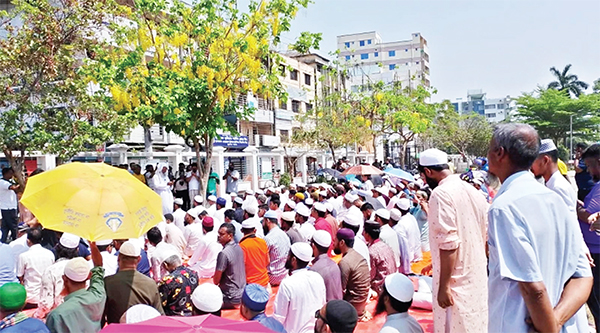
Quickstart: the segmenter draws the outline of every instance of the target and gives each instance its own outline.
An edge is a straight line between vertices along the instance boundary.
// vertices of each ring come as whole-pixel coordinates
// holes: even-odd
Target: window
[[[418,51],[418,48],[415,48],[415,51]]]
[[[494,118],[496,117],[496,113],[489,113],[485,115],[487,119],[488,118]]]
[[[351,57],[348,55],[346,57],[345,55],[345,60],[348,61],[349,61]]]
[[[408,62],[407,61],[406,66],[409,66],[410,63]]]
[[[362,40],[359,42],[360,46],[365,46],[365,42],[366,41]]]
[[[287,110],[287,101],[280,100],[280,109]]]
[[[499,109],[504,109],[505,108],[505,104],[498,104],[497,107]]]
[[[345,46],[346,48],[350,48],[350,43],[349,42],[345,42]]]
[[[292,111],[298,113],[300,110],[300,101],[292,100]]]
[[[289,137],[289,130],[280,130],[280,136],[287,140]]]
[[[394,70],[396,66],[395,64],[390,64],[389,66],[389,70]]]
[[[389,51],[388,54],[390,57],[394,57],[395,55],[395,50],[391,50],[393,51]]]
[[[364,53],[366,54],[361,54],[361,59],[366,60],[364,59],[368,59],[368,53]]]
[[[378,52],[374,52],[374,57],[378,57]]]
[[[306,103],[306,111],[309,111],[313,109],[313,105],[310,103]]]
[[[283,77],[287,76],[286,75],[286,70],[285,65],[280,65],[280,72]]]
[[[485,109],[487,110],[488,109],[496,109],[496,105],[494,104],[488,104],[490,105],[485,105]]]
[[[304,78],[305,84],[310,86],[311,84],[311,75],[307,74],[304,74]]]
[[[290,79],[293,80],[297,81],[298,79],[298,71],[294,69],[290,71]]]
[[[367,39],[367,44],[369,44],[369,46],[372,42],[370,38],[368,41]]]

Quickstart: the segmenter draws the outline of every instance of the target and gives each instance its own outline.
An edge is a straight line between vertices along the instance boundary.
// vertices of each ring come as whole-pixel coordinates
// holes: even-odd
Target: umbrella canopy
[[[386,168],[383,172],[390,175],[406,180],[410,182],[414,182],[414,176],[408,172],[398,168]]]
[[[379,175],[383,173],[381,170],[370,165],[358,165],[351,167],[346,170],[341,174],[343,175],[347,175],[351,174],[356,175]]]
[[[123,239],[140,237],[163,219],[161,197],[126,171],[101,163],[81,163],[75,162],[60,166],[55,169],[34,176],[29,179],[21,201],[36,217],[45,228],[53,230],[71,233],[91,241],[107,239]]]
[[[317,171],[317,174],[328,174],[332,176],[333,177],[338,178],[341,174],[341,172],[337,170],[329,168],[325,168]]]
[[[243,333],[270,333],[274,332],[256,321],[247,321],[243,322],[210,315],[202,315],[204,316],[181,317],[175,317],[161,316],[143,322],[132,324],[111,324],[104,328],[100,333],[120,333],[124,332],[133,333],[230,333],[238,332]]]

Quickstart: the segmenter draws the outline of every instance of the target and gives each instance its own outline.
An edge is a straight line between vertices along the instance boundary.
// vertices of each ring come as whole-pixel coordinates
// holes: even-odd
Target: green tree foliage
[[[564,142],[570,134],[570,121],[572,116],[573,134],[574,138],[589,140],[598,138],[600,119],[600,94],[597,93],[585,95],[580,95],[578,99],[572,99],[564,92],[552,89],[540,89],[534,93],[527,93],[517,98],[517,114],[520,120],[535,127],[542,138],[552,138],[556,143]]]
[[[89,50],[106,46],[98,35],[108,15],[106,9],[112,5],[109,0],[98,1],[84,0],[75,2],[63,0],[56,1],[44,0],[13,0],[14,8],[8,12],[0,12],[0,30],[6,35],[0,42],[0,114],[0,146],[14,170],[20,183],[24,186],[24,178],[22,174],[23,162],[26,153],[36,151],[58,154],[60,158],[66,159],[83,150],[92,149],[108,141],[119,140],[129,128],[127,120],[119,116],[104,102],[104,98],[92,94],[94,83],[79,66],[89,63],[95,54]],[[20,155],[13,155],[12,151],[18,151]]]
[[[253,110],[236,102],[237,97],[251,92],[267,98],[273,98],[284,94],[279,79],[279,66],[283,60],[271,49],[280,42],[281,33],[289,30],[291,22],[299,8],[308,6],[309,0],[250,1],[247,11],[238,10],[237,0],[200,0],[189,6],[180,1],[150,0],[134,0],[132,8],[123,6],[120,14],[127,18],[129,23],[115,22],[110,26],[115,34],[114,41],[119,47],[102,50],[102,66],[98,67],[97,76],[102,78],[103,86],[109,88],[116,111],[133,114],[138,119],[165,126],[166,130],[184,136],[195,150],[201,176],[201,193],[205,191],[212,159],[213,142],[221,130],[236,132],[235,128],[224,117],[247,119]],[[206,160],[201,158],[200,151],[206,152]]]
[[[577,75],[572,74],[568,73],[572,65],[568,63],[565,67],[562,72],[554,67],[550,69],[551,73],[556,77],[557,81],[553,81],[548,85],[548,89],[555,89],[560,91],[564,91],[573,96],[578,97],[588,88],[588,84],[584,82],[579,80]]]

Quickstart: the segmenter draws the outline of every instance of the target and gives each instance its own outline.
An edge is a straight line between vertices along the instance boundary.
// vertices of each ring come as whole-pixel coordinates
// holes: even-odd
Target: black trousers
[[[2,219],[1,228],[0,228],[2,232],[1,243],[10,243],[11,240],[17,239],[18,221],[18,214],[17,209],[12,209],[8,210],[0,210]],[[10,232],[12,237],[8,238],[9,232]]]
[[[596,332],[600,332],[600,253],[592,253],[591,255],[595,263],[595,267],[592,267],[592,272],[594,281],[591,293],[588,299],[587,304],[594,318],[596,328]]]
[[[183,190],[185,191],[176,191],[175,193],[175,197],[177,198],[181,198],[183,201],[183,205],[182,209],[186,211],[190,209],[191,208],[190,203],[189,193],[188,190]]]

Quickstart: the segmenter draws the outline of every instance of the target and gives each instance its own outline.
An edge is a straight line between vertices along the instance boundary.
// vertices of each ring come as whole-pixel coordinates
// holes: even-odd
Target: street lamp
[[[572,159],[573,157],[573,114],[571,114],[570,117],[570,154],[569,159]]]

